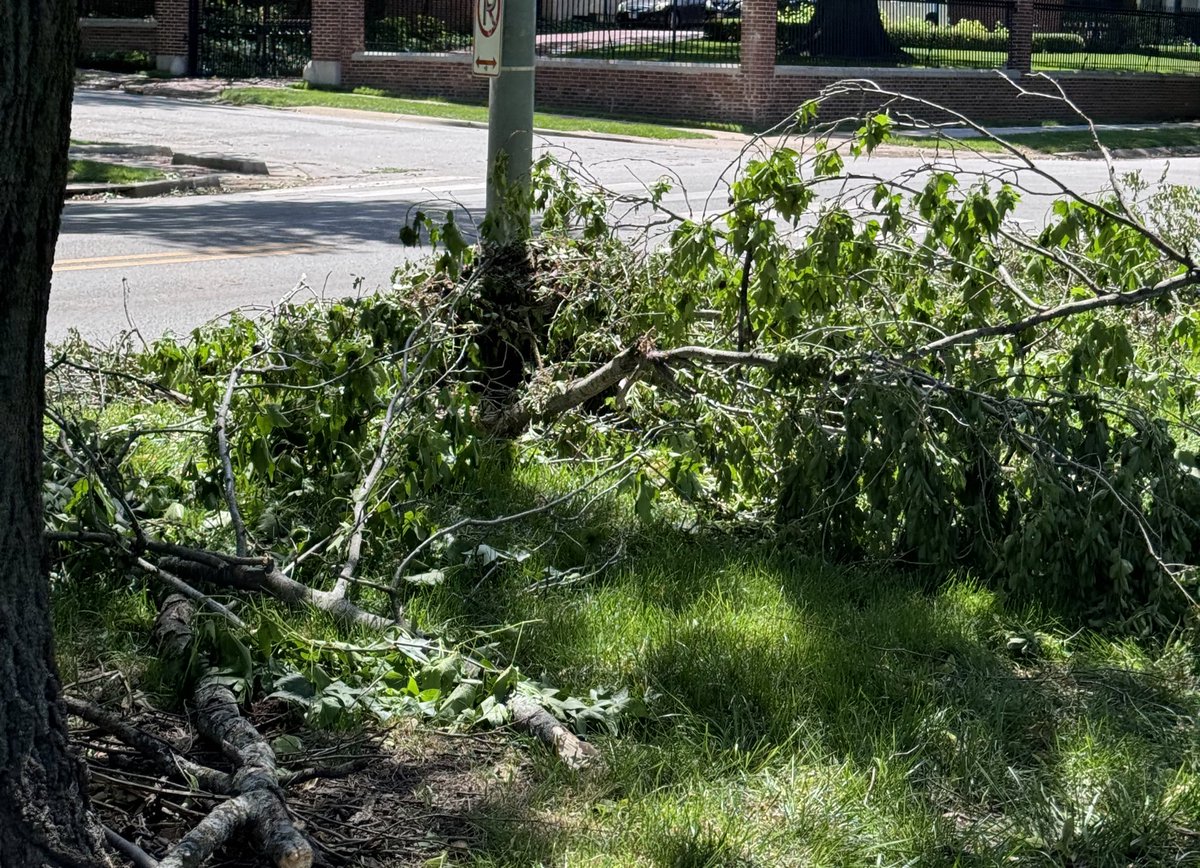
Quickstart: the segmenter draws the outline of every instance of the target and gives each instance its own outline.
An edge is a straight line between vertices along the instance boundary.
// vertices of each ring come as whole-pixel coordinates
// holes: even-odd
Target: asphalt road
[[[305,186],[219,195],[193,195],[157,199],[69,202],[57,253],[48,332],[51,341],[61,339],[74,327],[89,339],[107,340],[133,322],[149,338],[170,330],[181,333],[237,307],[268,305],[302,282],[317,292],[336,295],[388,287],[394,266],[418,252],[400,246],[396,234],[412,208],[452,207],[470,216],[482,217],[486,132],[481,129],[357,113],[316,113],[233,106],[84,90],[76,94],[72,134],[79,140],[165,145],[192,152],[219,152],[266,160],[274,175],[305,180]],[[579,162],[611,189],[633,193],[667,173],[676,177],[680,190],[667,203],[677,211],[703,211],[707,200],[723,207],[722,176],[741,153],[743,142],[734,138],[697,142],[635,142],[558,136],[538,139],[538,146]],[[1088,161],[1048,161],[1043,165],[1082,191],[1096,191],[1108,182],[1104,165]],[[870,171],[888,177],[918,168],[920,160],[907,157],[873,157]],[[1200,185],[1200,159],[1178,159],[1171,164],[1171,181]],[[1121,169],[1141,169],[1149,180],[1160,177],[1164,160],[1127,161]],[[1021,219],[1041,221],[1048,203],[1033,196],[1022,205]],[[962,170],[979,170],[983,165],[967,162]]]

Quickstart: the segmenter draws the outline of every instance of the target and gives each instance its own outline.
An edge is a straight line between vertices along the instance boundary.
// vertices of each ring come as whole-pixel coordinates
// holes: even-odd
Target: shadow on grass
[[[623,686],[651,698],[649,718],[623,722],[622,737],[609,741],[612,770],[603,783],[577,781],[543,768],[540,790],[523,806],[507,805],[511,820],[490,828],[479,858],[496,865],[560,862],[565,848],[638,855],[638,864],[681,865],[782,864],[755,852],[754,837],[783,840],[780,851],[878,853],[889,835],[911,834],[897,850],[926,864],[981,865],[1040,856],[1051,864],[1158,864],[1180,858],[1188,846],[1179,811],[1200,801],[1200,785],[1178,778],[1196,758],[1191,722],[1199,709],[1187,655],[1168,672],[1132,661],[1105,659],[1066,639],[1062,620],[1025,608],[963,578],[867,569],[840,569],[764,544],[722,535],[686,534],[663,526],[637,532],[616,509],[575,534],[591,540],[592,557],[612,546],[613,527],[630,539],[622,565],[587,583],[539,594],[527,593],[531,571],[563,554],[562,548],[496,575],[453,579],[426,603],[428,612],[465,627],[526,622],[519,632],[501,638],[502,653],[534,677],[586,694],[590,687]],[[686,804],[707,786],[734,793],[766,773],[788,767],[839,769],[825,796],[828,818],[806,824],[757,826],[727,809],[694,823],[675,817],[650,821],[662,792]],[[588,806],[617,801],[642,818],[632,832],[625,817],[607,818],[585,826],[546,824],[565,799]],[[535,485],[506,490],[500,498],[509,511],[539,490]],[[521,529],[526,539],[549,539],[558,529],[549,521],[535,530]],[[877,827],[868,833],[843,831],[875,814]],[[884,795],[895,802],[884,810],[870,805]]]

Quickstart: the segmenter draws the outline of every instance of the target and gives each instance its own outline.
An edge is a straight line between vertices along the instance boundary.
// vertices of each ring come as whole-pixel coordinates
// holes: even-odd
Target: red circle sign
[[[495,34],[499,26],[501,14],[501,0],[477,0],[476,11],[480,33],[485,37],[490,37]]]

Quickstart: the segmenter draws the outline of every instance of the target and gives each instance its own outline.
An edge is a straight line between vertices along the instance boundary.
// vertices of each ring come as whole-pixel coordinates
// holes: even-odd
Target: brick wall
[[[1054,84],[1039,76],[1024,78],[1014,71],[1002,76],[995,71],[962,70],[790,69],[777,70],[771,101],[764,108],[767,118],[780,118],[836,81],[847,78],[868,78],[883,88],[927,99],[981,121],[1020,124],[1050,120],[1078,122],[1078,116],[1060,102],[1022,94],[1012,84],[1017,81],[1028,91],[1054,93]],[[1096,121],[1168,120],[1200,118],[1200,77],[1079,72],[1054,74],[1053,78],[1071,100]],[[871,98],[856,94],[830,102],[824,110],[833,115],[874,109]]]
[[[773,124],[828,86],[848,78],[868,78],[884,88],[925,98],[985,121],[1024,123],[1074,118],[1069,108],[1053,101],[1023,95],[1005,77],[994,71],[961,70],[777,67],[767,77],[750,75],[743,69],[694,64],[642,63],[538,58],[535,95],[539,109],[639,115],[654,118]],[[1080,107],[1097,121],[1165,120],[1200,118],[1200,77],[1081,72],[1056,74],[1053,78]],[[344,65],[344,84],[373,86],[412,96],[485,101],[488,81],[471,75],[467,55],[380,55],[358,52]],[[861,96],[848,96],[828,105],[827,114],[844,114],[874,108]],[[1053,85],[1040,77],[1021,82],[1029,90],[1050,92]]]
[[[362,50],[364,43],[364,0],[312,0],[312,60],[337,62],[343,61],[353,53]]]
[[[155,19],[158,23],[158,38],[155,52],[160,55],[186,57],[189,52],[189,37],[190,5],[189,0],[155,0]]]
[[[117,52],[142,51],[152,54],[156,51],[157,28],[156,21],[140,19],[120,19],[87,18],[79,20],[80,32],[79,53],[81,57],[98,54],[111,54]]]

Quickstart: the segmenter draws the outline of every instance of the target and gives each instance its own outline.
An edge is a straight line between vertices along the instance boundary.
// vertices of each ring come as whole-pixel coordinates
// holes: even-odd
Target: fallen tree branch
[[[190,581],[202,581],[217,585],[269,594],[285,602],[306,604],[329,614],[345,624],[382,631],[391,628],[399,628],[413,633],[411,625],[399,618],[392,619],[372,613],[359,607],[344,596],[328,591],[319,591],[289,577],[276,568],[266,568],[224,563],[219,569],[200,560],[181,557],[165,557],[161,562],[163,568]]]
[[[233,692],[216,676],[201,677],[194,692],[199,730],[237,764],[231,787],[236,796],[214,808],[198,825],[188,832],[159,864],[161,868],[197,868],[240,829],[247,826],[260,850],[279,868],[310,868],[313,862],[313,848],[291,821],[285,805],[274,752],[265,738],[241,715]],[[185,608],[189,605],[182,597],[171,597],[165,604],[155,629],[157,635],[170,638],[168,650],[176,651],[187,646],[184,636],[192,618]]]
[[[1131,307],[1200,284],[1200,271],[1189,271],[1137,290],[1128,292],[1114,291],[1090,298],[1071,301],[1039,312],[1019,320],[965,330],[928,343],[903,355],[902,359],[909,360],[933,354],[953,346],[972,343],[985,338],[1005,335],[1012,336],[1039,325],[1086,312],[1108,308]]]
[[[217,794],[229,794],[234,786],[231,777],[225,773],[194,762],[178,754],[171,745],[125,722],[115,714],[78,697],[63,696],[63,705],[69,713],[108,733],[153,761],[159,772],[176,777],[182,777],[206,791]],[[173,597],[168,600],[168,605],[174,600],[179,602],[183,598]]]
[[[269,558],[239,557],[166,543],[147,537],[143,542],[145,550],[164,556],[157,565],[136,557],[137,566],[161,579],[175,590],[220,613],[236,626],[245,627],[244,623],[233,613],[195,589],[190,583],[206,582],[218,586],[268,594],[286,602],[310,605],[333,616],[343,623],[379,630],[395,627],[414,632],[406,622],[376,615],[331,592],[319,591],[291,578],[278,569]],[[129,542],[116,533],[85,532],[46,532],[47,541],[109,546],[130,554]]]
[[[563,724],[531,698],[514,694],[507,703],[512,714],[512,721],[514,726],[534,736],[553,752],[572,770],[603,767],[603,761],[598,750],[592,745],[582,741]]]
[[[217,410],[214,427],[223,475],[223,493],[234,529],[238,556],[245,557],[248,553],[247,532],[238,505],[234,472],[229,447],[227,427],[228,416],[234,392],[244,365],[258,357],[262,353],[254,353],[243,363],[234,366],[229,375],[223,399]]]

